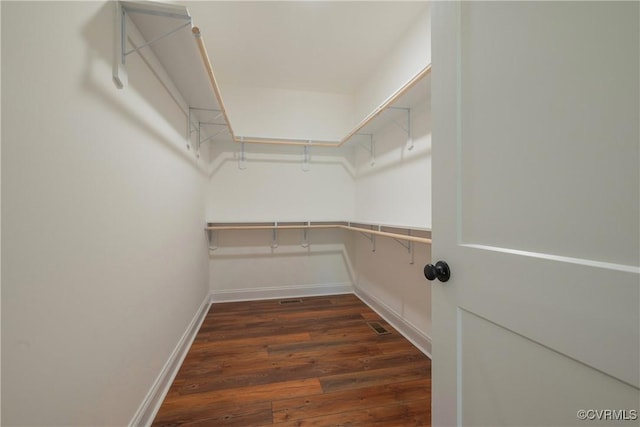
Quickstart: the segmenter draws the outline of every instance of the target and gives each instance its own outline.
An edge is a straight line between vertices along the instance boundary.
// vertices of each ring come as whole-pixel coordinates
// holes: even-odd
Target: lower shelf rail
[[[217,249],[215,232],[227,230],[272,230],[273,236],[271,247],[277,247],[277,230],[303,230],[304,234],[302,246],[305,247],[309,246],[307,231],[313,229],[341,229],[359,232],[369,236],[375,252],[375,236],[379,236],[391,238],[397,241],[411,253],[413,253],[413,243],[417,243],[430,245],[432,241],[430,236],[431,230],[426,228],[408,227],[404,226],[375,224],[359,222],[339,221],[327,221],[319,222],[304,221],[300,222],[242,222],[208,223],[205,229],[208,238],[210,251]],[[406,246],[403,242],[409,242]]]

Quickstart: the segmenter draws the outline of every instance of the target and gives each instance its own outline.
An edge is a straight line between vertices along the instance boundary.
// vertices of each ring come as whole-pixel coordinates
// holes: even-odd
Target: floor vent
[[[392,333],[389,331],[383,326],[378,322],[367,322],[368,326],[372,328],[378,335],[384,335]]]
[[[302,303],[302,300],[300,299],[284,299],[286,300],[281,300],[280,299],[279,304],[284,305],[293,304],[297,304]]]

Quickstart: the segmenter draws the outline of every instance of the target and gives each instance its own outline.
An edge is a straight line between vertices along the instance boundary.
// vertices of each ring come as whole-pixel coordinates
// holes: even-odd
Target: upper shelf
[[[221,114],[223,110],[219,98],[212,93],[207,71],[202,65],[201,53],[194,40],[193,21],[187,8],[183,5],[144,1],[119,1],[122,12],[118,19],[125,23],[120,37],[123,38],[136,48],[140,48],[132,36],[133,29],[126,27],[126,16],[134,24],[141,36],[149,45],[141,48],[151,50],[186,103],[193,127],[201,123],[218,123],[222,125],[214,128],[207,128],[206,134],[216,134],[216,141],[231,141],[232,137],[227,122]]]
[[[325,141],[247,137],[236,135],[228,119],[218,83],[199,29],[193,26],[192,19],[186,7],[179,5],[140,1],[121,1],[122,15],[122,23],[126,22],[125,15],[129,17],[156,56],[170,78],[189,106],[189,116],[191,123],[199,127],[203,125],[208,128],[206,133],[217,141],[232,141],[240,143],[249,143],[300,146],[340,147],[359,133],[373,134],[383,124],[391,120],[397,120],[402,111],[428,99],[430,90],[430,77],[431,65],[427,66],[399,88],[360,122],[346,135],[338,141]],[[135,45],[124,30],[120,33]],[[206,86],[210,90],[202,90]]]
[[[205,230],[209,231],[238,230],[292,230],[299,229],[303,230],[314,229],[341,229],[360,232],[371,235],[377,235],[416,243],[431,244],[430,229],[404,226],[398,225],[389,225],[360,222],[340,221],[329,221],[319,222],[302,221],[298,222],[266,222],[254,223],[250,222],[234,223],[218,223],[208,222]]]

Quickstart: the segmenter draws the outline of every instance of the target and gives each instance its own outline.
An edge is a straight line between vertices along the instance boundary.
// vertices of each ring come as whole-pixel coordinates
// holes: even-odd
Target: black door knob
[[[424,268],[424,274],[426,278],[430,281],[437,279],[442,282],[447,282],[450,277],[450,271],[449,267],[447,263],[443,261],[438,261],[435,265],[431,264],[427,264]]]

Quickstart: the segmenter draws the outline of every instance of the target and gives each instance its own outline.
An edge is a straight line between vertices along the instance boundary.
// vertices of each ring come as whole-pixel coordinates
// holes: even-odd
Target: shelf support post
[[[214,251],[219,248],[218,247],[217,236],[214,230],[206,230],[207,237],[208,243],[208,248],[210,251]]]
[[[274,227],[272,231],[272,239],[271,248],[274,249],[278,247],[277,232],[278,223],[276,221],[274,224]]]
[[[192,110],[190,106],[188,111],[187,126],[186,138],[187,142],[186,147],[189,151],[191,149],[191,145],[192,139],[191,141],[191,136],[193,132],[192,114]]]
[[[308,228],[304,228],[303,231],[303,240],[301,244],[301,245],[303,248],[307,248],[309,247],[308,230],[309,232]],[[311,222],[307,222],[307,226],[309,226]]]
[[[415,263],[415,257],[414,246],[414,242],[410,241],[408,241],[409,246],[410,260],[409,264],[412,265]],[[408,236],[412,236],[412,232],[410,228],[406,231],[408,232]]]
[[[310,168],[309,161],[310,163],[310,151],[309,153],[311,141],[309,139],[307,145],[304,146],[303,154],[302,169],[304,172],[308,172]]]
[[[245,170],[246,168],[245,149],[245,145],[244,138],[242,135],[240,138],[241,146],[241,150],[239,162],[238,166],[240,170]]]
[[[197,133],[197,145],[196,152],[198,159],[199,157],[201,142],[201,126],[200,122],[198,122]]]
[[[114,58],[112,74],[114,83],[117,89],[123,89],[128,83],[128,75],[125,66],[125,57],[124,53],[126,49],[126,34],[125,11],[119,0],[115,2],[115,23]]]
[[[410,255],[410,259],[409,263],[410,265],[414,265],[415,263],[415,257],[414,244],[413,242],[409,242],[410,247],[409,249]]]
[[[407,147],[408,151],[413,150],[414,146],[413,142],[412,127],[411,111],[410,107],[407,111],[407,116],[408,128],[407,132],[408,136],[409,143],[408,141],[409,146]]]

